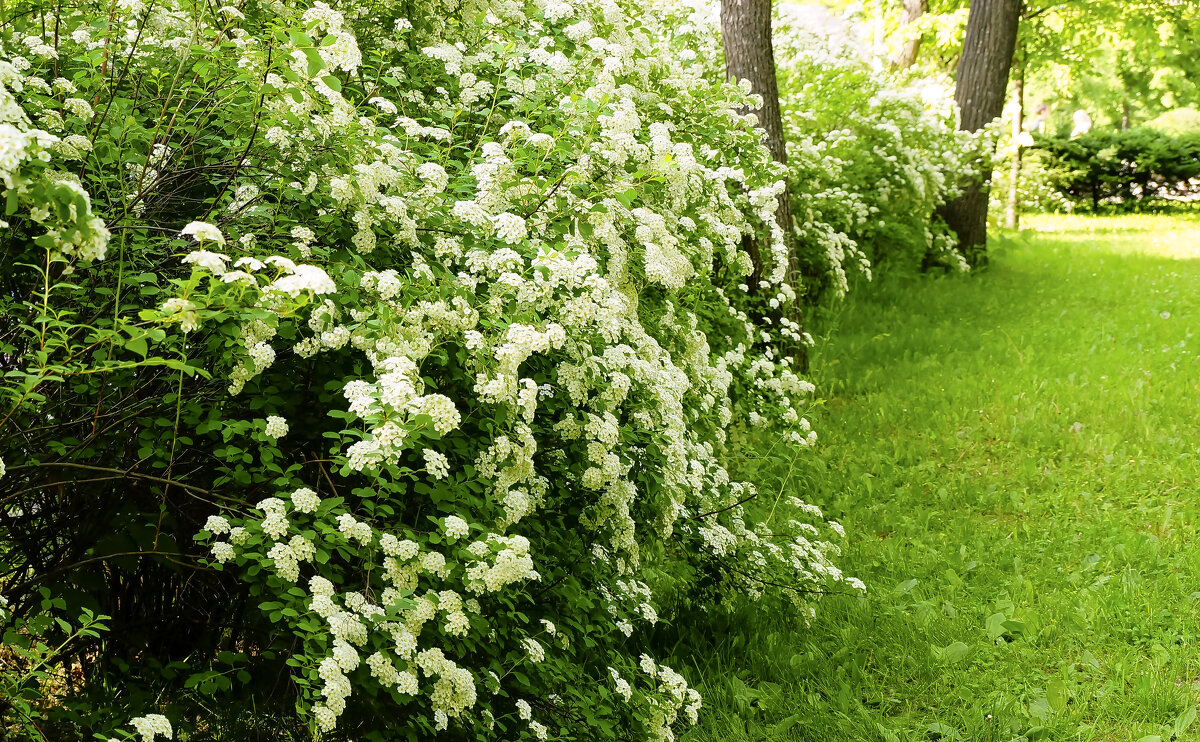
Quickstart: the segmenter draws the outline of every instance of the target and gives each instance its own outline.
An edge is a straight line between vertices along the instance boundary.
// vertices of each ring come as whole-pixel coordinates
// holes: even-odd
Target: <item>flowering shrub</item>
[[[851,49],[834,46],[799,30],[786,30],[777,41],[781,99],[788,152],[793,212],[809,291],[817,294],[829,289],[839,296],[848,290],[850,276],[882,266],[911,271],[931,263],[943,263],[960,270],[967,269],[949,229],[933,215],[936,208],[959,194],[962,182],[976,171],[984,136],[958,131],[951,86],[933,80],[897,81],[885,73],[873,71],[868,62]]]
[[[788,459],[816,439],[802,413],[811,388],[777,349],[800,338],[798,326],[754,321],[753,302],[791,302],[784,237],[772,217],[782,177],[741,108],[751,100],[705,61],[717,58],[713,30],[681,9],[604,0],[308,4],[251,0],[226,6],[120,0],[111,9],[24,1],[0,36],[0,158],[8,207],[1,240],[0,344],[4,505],[3,590],[20,616],[42,586],[110,619],[107,642],[64,641],[56,660],[78,659],[85,680],[32,709],[50,726],[150,738],[184,728],[210,734],[273,722],[275,733],[350,739],[421,738],[441,730],[458,738],[667,740],[698,716],[702,701],[681,674],[657,661],[649,627],[670,618],[672,604],[776,586],[796,599],[849,580],[832,563],[841,529],[780,485],[759,521],[746,508],[761,490],[731,474],[748,455],[733,443],[757,427],[780,441],[766,456]],[[752,268],[740,246],[747,235],[767,243],[766,289],[751,300],[741,284]]]

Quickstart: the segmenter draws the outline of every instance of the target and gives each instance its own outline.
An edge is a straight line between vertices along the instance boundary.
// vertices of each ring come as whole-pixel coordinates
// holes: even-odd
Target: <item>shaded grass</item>
[[[1200,518],[1200,359],[1200,217],[1043,217],[1031,221],[1032,229],[999,239],[991,268],[976,276],[888,278],[821,322],[813,374],[826,401],[813,417],[822,439],[797,481],[798,493],[844,523],[849,537],[840,565],[868,583],[867,598],[827,597],[807,627],[792,612],[765,603],[718,619],[677,651],[676,663],[705,680],[706,716],[686,740],[888,740],[971,739],[1166,740],[1185,726],[1200,693]],[[1195,738],[1196,723],[1180,738]]]

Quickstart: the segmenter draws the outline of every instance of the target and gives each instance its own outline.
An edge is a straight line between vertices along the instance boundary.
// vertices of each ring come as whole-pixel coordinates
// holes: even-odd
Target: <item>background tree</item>
[[[727,78],[734,81],[749,80],[752,93],[762,96],[762,106],[756,113],[770,153],[776,162],[786,167],[787,155],[780,106],[772,37],[772,0],[727,0],[721,4],[721,26]],[[777,198],[776,220],[788,244],[788,282],[799,298],[803,294],[798,255],[792,244],[793,221],[787,188]],[[754,263],[750,286],[752,292],[757,292],[763,269],[762,249],[756,240],[747,238],[746,247]],[[800,327],[804,325],[798,298],[787,306],[788,318]],[[793,349],[793,355],[803,366],[807,356],[801,345]]]
[[[956,84],[955,98],[961,113],[960,128],[965,131],[977,132],[1002,114],[1015,47],[1023,0],[973,0],[971,7]],[[959,250],[973,267],[986,263],[986,236],[989,189],[985,177],[966,184],[963,195],[942,207],[938,212],[958,237]]]
[[[899,52],[893,56],[892,65],[898,69],[906,69],[912,66],[916,61],[922,41],[923,34],[919,23],[929,9],[928,0],[904,0],[901,32],[905,35],[905,41]]]

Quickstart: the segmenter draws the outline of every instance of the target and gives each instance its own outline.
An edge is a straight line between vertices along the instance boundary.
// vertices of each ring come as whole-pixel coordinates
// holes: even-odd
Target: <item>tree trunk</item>
[[[1011,133],[1013,144],[1013,157],[1010,174],[1010,186],[1006,206],[1006,227],[1010,229],[1017,229],[1019,225],[1020,199],[1019,192],[1022,166],[1023,148],[1021,141],[1021,136],[1024,130],[1024,98],[1025,68],[1023,60],[1019,60],[1016,65],[1017,71],[1014,90],[1015,101]]]
[[[961,111],[960,130],[977,131],[1002,114],[1010,70],[1016,43],[1022,0],[972,0],[956,85],[955,99]],[[989,190],[986,185],[989,173],[983,173],[980,180],[967,184],[963,195],[940,208],[938,212],[957,236],[959,249],[971,266],[980,266],[986,263],[986,237]]]
[[[893,59],[892,66],[896,69],[906,69],[912,66],[918,57],[922,36],[913,26],[928,10],[928,0],[904,0],[904,13],[901,28],[901,33],[908,37],[904,45]]]
[[[721,5],[721,23],[727,78],[734,81],[745,79],[750,81],[752,92],[762,97],[763,105],[756,113],[772,158],[785,166],[787,161],[772,43],[771,0],[724,0]],[[776,218],[789,247],[788,281],[798,297],[787,310],[789,320],[803,327],[800,303],[802,287],[797,253],[793,244],[793,220],[790,205],[790,196],[786,190],[778,199]],[[750,285],[751,291],[757,293],[763,270],[761,247],[750,239],[746,246],[754,264]],[[801,368],[806,365],[807,355],[804,346],[788,349]]]

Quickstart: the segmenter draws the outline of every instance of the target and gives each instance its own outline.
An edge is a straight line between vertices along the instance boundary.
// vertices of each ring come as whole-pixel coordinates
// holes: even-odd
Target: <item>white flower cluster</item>
[[[285,418],[273,415],[267,417],[264,432],[266,436],[275,439],[281,438],[287,435],[289,431],[289,427]]]
[[[158,714],[150,714],[132,719],[130,723],[141,738],[143,742],[154,742],[156,737],[160,735],[167,739],[172,739],[173,731],[171,723],[165,716]]]
[[[163,314],[168,321],[177,322],[184,333],[196,330],[200,326],[199,317],[196,306],[189,300],[178,297],[173,297],[164,302],[161,308]]]
[[[198,242],[212,242],[218,245],[225,245],[225,238],[218,228],[211,224],[200,221],[192,221],[181,230],[180,234],[184,236],[190,236]],[[185,262],[192,262],[191,260],[185,259]],[[192,253],[193,256],[198,253]]]
[[[32,221],[44,227],[55,252],[64,258],[88,261],[100,260],[105,257],[110,233],[104,221],[93,213],[90,195],[75,176],[65,172],[45,169],[54,152],[69,154],[80,151],[79,133],[71,136],[65,141],[43,129],[34,127],[14,94],[27,83],[40,82],[44,87],[45,81],[35,76],[24,76],[11,61],[0,60],[0,194],[8,204],[20,206]],[[46,115],[42,125],[52,129],[60,129],[61,115]],[[73,108],[86,101],[71,99]],[[8,227],[8,222],[0,218],[0,229]],[[29,61],[18,57],[27,67]],[[52,54],[55,47],[47,46]]]

